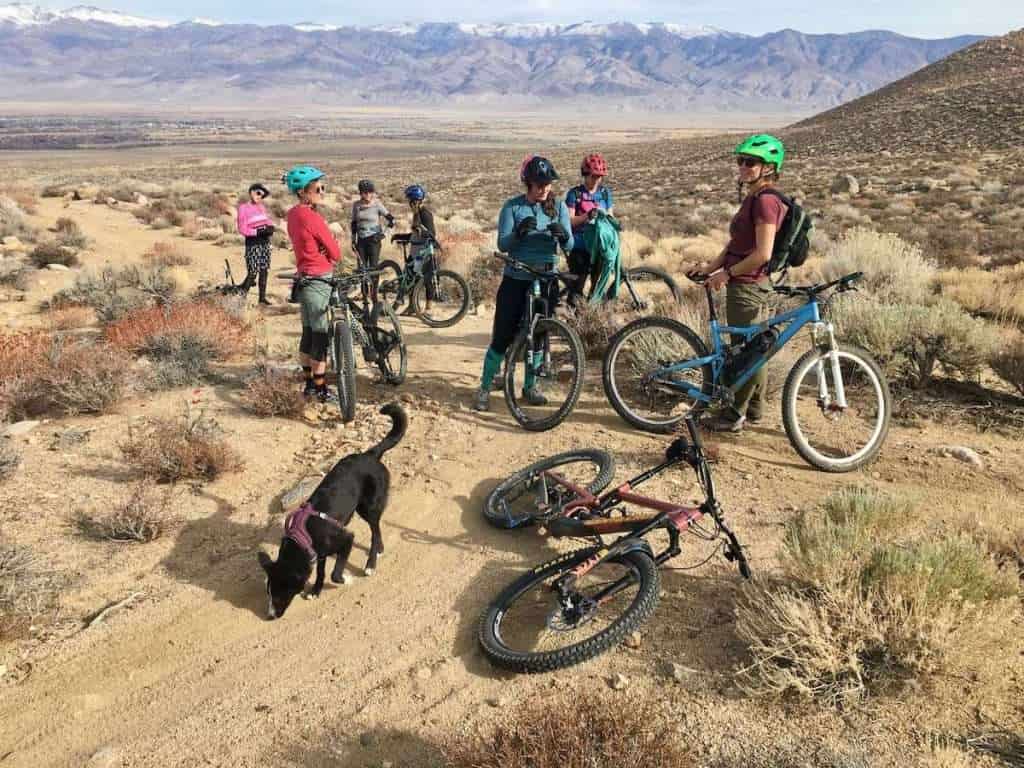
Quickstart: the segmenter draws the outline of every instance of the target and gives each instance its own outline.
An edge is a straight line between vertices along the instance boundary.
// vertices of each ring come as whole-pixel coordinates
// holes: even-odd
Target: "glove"
[[[548,225],[547,230],[559,243],[564,245],[569,240],[569,234],[561,224],[557,222],[553,222]]]
[[[594,208],[587,214],[588,222],[593,222],[597,219],[600,214],[600,209]]]
[[[259,238],[269,237],[274,234],[275,228],[273,225],[262,225],[256,228],[255,236]]]
[[[532,216],[525,218],[519,222],[515,229],[515,234],[517,239],[522,239],[531,232],[536,231],[537,223],[536,218]]]
[[[389,214],[385,217],[385,219],[387,223],[388,227],[393,227],[394,225],[395,220],[393,215]]]

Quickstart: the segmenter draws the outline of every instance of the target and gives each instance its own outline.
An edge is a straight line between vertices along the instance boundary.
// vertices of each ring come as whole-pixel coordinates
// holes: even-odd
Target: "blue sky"
[[[589,0],[585,4],[558,0],[520,0],[494,5],[478,0],[391,0],[385,3],[345,0],[308,0],[302,4],[262,3],[257,0],[223,0],[215,5],[206,0],[82,0],[63,2],[44,0],[38,4],[51,8],[61,8],[80,3],[147,16],[177,20],[200,16],[232,22],[271,23],[293,23],[308,21],[338,24],[368,24],[428,21],[509,22],[540,21],[564,23],[591,20],[665,21],[716,26],[732,31],[757,35],[787,27],[810,33],[847,32],[868,29],[888,29],[908,35],[933,38],[965,34],[1001,34],[1024,26],[1024,3],[1020,0],[883,0],[845,0],[838,2],[803,0],[729,0],[689,2],[685,0]]]

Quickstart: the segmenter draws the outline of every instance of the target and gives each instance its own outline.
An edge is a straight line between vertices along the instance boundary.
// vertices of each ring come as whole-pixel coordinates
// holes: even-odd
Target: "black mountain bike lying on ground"
[[[718,541],[726,559],[736,563],[743,577],[750,578],[749,567],[741,544],[725,522],[694,416],[685,418],[691,441],[681,436],[669,445],[663,462],[609,492],[595,496],[611,479],[611,457],[602,452],[561,454],[520,471],[498,486],[487,500],[487,519],[504,527],[503,514],[521,518],[524,513],[544,525],[552,536],[594,539],[592,545],[562,555],[525,573],[502,591],[483,612],[477,636],[486,656],[497,666],[519,672],[544,672],[576,665],[614,647],[653,612],[659,599],[659,565],[681,553],[680,534],[685,532],[707,541]],[[642,496],[633,489],[659,474],[684,463],[694,468],[706,499],[696,508]],[[656,554],[645,537],[655,531],[667,531],[668,547]],[[599,474],[591,480],[566,478],[581,462],[591,471],[590,465],[596,465]],[[631,515],[625,504],[653,510],[654,514]],[[624,533],[612,542],[604,542],[604,535]]]
[[[504,394],[507,406],[519,424],[529,431],[544,431],[559,425],[574,408],[582,389],[584,377],[584,352],[582,343],[574,330],[554,314],[560,298],[559,283],[568,286],[575,276],[566,272],[537,270],[502,253],[494,253],[495,257],[534,277],[530,287],[531,301],[527,302],[520,330],[506,352],[504,367]],[[534,400],[526,398],[526,391],[534,392]]]
[[[365,362],[376,364],[384,382],[397,386],[405,380],[407,369],[407,351],[400,323],[393,310],[384,301],[371,306],[367,298],[371,280],[380,274],[381,270],[360,269],[349,275],[317,277],[302,276],[295,274],[279,276],[297,282],[322,282],[331,286],[332,290],[328,308],[328,368],[336,374],[339,408],[344,422],[350,422],[355,416],[356,391],[354,341],[360,345]]]
[[[466,280],[456,272],[438,268],[436,253],[440,250],[440,242],[427,234],[431,247],[422,260],[410,258],[408,252],[412,239],[410,235],[395,235],[390,239],[402,249],[404,268],[392,260],[382,261],[379,266],[383,274],[379,288],[381,299],[388,302],[395,311],[401,311],[407,303],[410,311],[427,325],[434,328],[451,327],[464,317],[471,303],[471,293]]]

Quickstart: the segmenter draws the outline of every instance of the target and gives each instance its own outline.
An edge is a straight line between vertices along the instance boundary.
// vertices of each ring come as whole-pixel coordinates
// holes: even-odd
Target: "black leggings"
[[[378,267],[380,259],[381,245],[381,238],[377,235],[357,239],[356,249],[361,265],[371,269]],[[376,304],[379,280],[379,276],[374,276],[371,280],[371,298]]]
[[[589,277],[591,281],[591,291],[600,273],[600,265],[596,263],[592,264],[589,251],[573,250],[567,257],[570,272],[578,276],[577,280],[571,285],[570,301],[574,303],[576,297],[582,297]]]
[[[532,279],[518,279],[505,275],[502,280],[497,295],[490,348],[499,354],[504,355],[521,327],[529,298]],[[557,303],[558,291],[558,281],[552,280],[547,282],[548,299],[552,308]]]

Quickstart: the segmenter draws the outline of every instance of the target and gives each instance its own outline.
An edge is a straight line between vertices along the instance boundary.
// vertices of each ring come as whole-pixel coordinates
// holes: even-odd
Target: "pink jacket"
[[[247,237],[254,237],[257,229],[262,226],[273,225],[273,222],[267,213],[262,204],[249,202],[239,205],[237,219],[237,227],[240,234]]]

